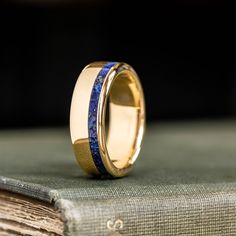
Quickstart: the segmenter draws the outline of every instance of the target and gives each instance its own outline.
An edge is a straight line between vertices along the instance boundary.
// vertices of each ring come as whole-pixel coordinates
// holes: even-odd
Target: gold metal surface
[[[97,125],[97,131],[100,154],[104,165],[109,174],[115,177],[120,177],[126,175],[131,169],[139,153],[145,128],[145,108],[143,91],[137,75],[133,69],[128,65],[124,63],[118,63],[110,69],[110,70],[104,81],[101,92],[98,104]],[[76,84],[72,98],[70,120],[71,137],[75,152],[76,158],[83,169],[90,174],[95,175],[100,175],[94,163],[89,146],[88,127],[88,114],[90,97],[94,82],[99,72],[106,62],[97,62],[89,65],[82,71]],[[105,119],[106,109],[109,102],[109,123],[108,132],[106,135]]]
[[[99,173],[93,161],[89,145],[88,128],[88,111],[91,93],[95,79],[100,70],[104,63],[93,63],[84,68],[79,77],[75,86],[72,98],[70,114],[70,129],[71,137],[75,155],[78,162],[82,168],[88,173],[94,175],[98,175]]]

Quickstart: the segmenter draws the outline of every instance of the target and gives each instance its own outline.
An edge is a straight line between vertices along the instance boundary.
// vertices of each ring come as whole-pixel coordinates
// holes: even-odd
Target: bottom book
[[[127,177],[118,179],[95,179],[85,175],[76,164],[67,130],[59,129],[4,131],[0,131],[0,235],[59,235],[80,236],[126,235],[130,236],[145,235],[171,236],[176,235],[205,235],[209,236],[226,235],[236,235],[236,121],[225,121],[223,122],[199,122],[153,125],[148,128],[141,153],[132,172]]]

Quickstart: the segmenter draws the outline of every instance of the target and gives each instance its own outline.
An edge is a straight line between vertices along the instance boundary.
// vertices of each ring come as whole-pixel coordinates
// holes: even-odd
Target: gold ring
[[[145,128],[145,107],[143,91],[138,76],[132,67],[125,63],[111,62],[94,62],[85,67],[79,76],[73,92],[70,115],[70,129],[72,142],[76,158],[82,168],[88,173],[95,176],[118,177],[125,176],[131,170],[140,150]],[[106,122],[108,116],[110,122]]]

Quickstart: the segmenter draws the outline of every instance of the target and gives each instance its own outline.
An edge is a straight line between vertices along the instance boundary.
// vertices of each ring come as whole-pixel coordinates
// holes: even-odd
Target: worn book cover
[[[232,121],[225,122],[171,123],[152,125],[148,127],[142,150],[134,169],[128,177],[117,179],[95,179],[88,176],[78,167],[73,154],[68,129],[13,130],[0,132],[0,235],[144,235],[236,235],[236,122]]]

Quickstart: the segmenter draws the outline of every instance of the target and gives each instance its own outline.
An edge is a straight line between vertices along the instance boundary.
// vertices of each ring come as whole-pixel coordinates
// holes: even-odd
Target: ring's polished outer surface
[[[70,117],[70,129],[72,142],[76,158],[82,168],[91,175],[120,177],[126,175],[131,169],[139,153],[144,132],[145,126],[145,108],[143,91],[140,82],[136,73],[129,64],[113,62],[94,62],[85,67],[81,73],[76,83],[72,99]],[[109,124],[106,124],[106,109],[109,103]]]

